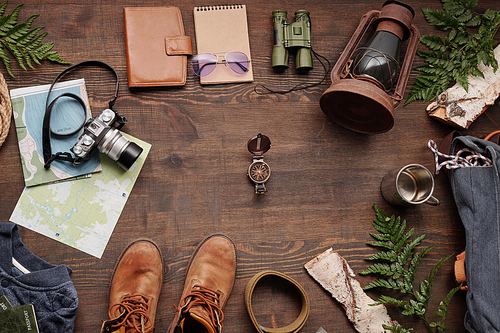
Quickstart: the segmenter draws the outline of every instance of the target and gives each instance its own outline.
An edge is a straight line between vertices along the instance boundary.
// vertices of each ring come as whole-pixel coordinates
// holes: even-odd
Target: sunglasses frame
[[[231,61],[227,61],[227,55],[234,53],[241,54],[245,56],[247,60],[248,64],[249,64],[251,60],[249,58],[245,53],[238,51],[232,51],[225,53],[204,53],[198,54],[194,56],[191,62],[191,66],[193,71],[196,76],[203,77],[208,75],[212,73],[218,64],[223,64],[227,66],[234,72],[238,74],[243,75],[249,71],[249,67],[246,67],[241,64],[241,62]],[[197,57],[203,55],[212,55],[217,58],[217,62],[212,62],[205,64],[201,67],[198,72],[201,73],[203,68],[208,65],[215,65],[211,71],[206,74],[202,75],[198,74],[195,70],[193,64]],[[241,67],[244,73],[240,73],[233,68],[232,68],[231,64],[236,64]],[[222,58],[222,60],[219,59]]]

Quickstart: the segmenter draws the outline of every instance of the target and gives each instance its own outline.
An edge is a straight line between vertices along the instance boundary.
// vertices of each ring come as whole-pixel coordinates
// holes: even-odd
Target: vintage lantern
[[[390,0],[385,2],[380,11],[373,10],[364,15],[349,42],[332,70],[331,75],[332,84],[323,94],[320,100],[320,105],[325,114],[334,122],[346,128],[356,132],[373,134],[386,132],[392,128],[394,123],[394,109],[398,107],[402,100],[420,36],[418,29],[411,23],[415,13],[410,6],[399,1]],[[358,47],[366,32],[372,26],[375,32],[365,47]],[[402,41],[409,39],[403,64],[399,65],[398,61]]]

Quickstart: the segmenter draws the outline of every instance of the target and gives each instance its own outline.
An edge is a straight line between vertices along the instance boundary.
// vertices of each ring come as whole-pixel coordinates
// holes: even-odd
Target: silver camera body
[[[119,130],[113,127],[117,117],[116,112],[110,109],[103,109],[95,118],[91,118],[84,124],[84,130],[71,150],[76,157],[73,163],[77,165],[84,161],[92,150],[97,147],[100,152],[105,154],[118,163],[123,169],[128,170],[133,164],[142,152],[142,148],[133,142],[131,142],[121,134]]]

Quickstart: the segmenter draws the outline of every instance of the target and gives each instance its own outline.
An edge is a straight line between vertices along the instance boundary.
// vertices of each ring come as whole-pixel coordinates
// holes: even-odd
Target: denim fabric
[[[73,332],[75,316],[78,305],[78,299],[76,290],[70,278],[70,269],[65,265],[58,266],[50,264],[34,255],[22,242],[17,224],[0,222],[0,295],[5,295],[14,306],[30,303],[33,303],[40,332],[44,333]],[[25,274],[12,265],[12,257],[31,272]]]
[[[451,149],[452,153],[455,146],[465,146],[490,158],[494,164],[488,166],[466,167],[450,170],[450,180],[453,193],[459,214],[465,229],[466,240],[465,257],[465,267],[468,289],[466,298],[467,306],[467,311],[464,322],[466,329],[470,332],[480,333],[491,332],[500,332],[500,192],[500,180],[499,176],[500,162],[500,147],[491,142],[469,136],[461,136],[454,139]]]

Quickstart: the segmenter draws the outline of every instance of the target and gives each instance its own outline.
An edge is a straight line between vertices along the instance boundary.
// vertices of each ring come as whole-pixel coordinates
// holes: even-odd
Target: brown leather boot
[[[223,314],[222,310],[226,304],[234,284],[236,272],[236,252],[234,244],[229,237],[221,234],[215,234],[208,237],[199,244],[190,261],[187,271],[184,288],[176,315],[168,331],[170,333],[220,333],[223,326]]]
[[[161,252],[157,245],[152,241],[145,239],[141,239],[133,242],[124,250],[117,262],[113,275],[110,287],[110,306],[108,312],[110,320],[103,324],[102,332],[113,332],[128,333],[137,332],[144,333],[153,331],[158,300],[161,289],[163,278],[163,262]]]

